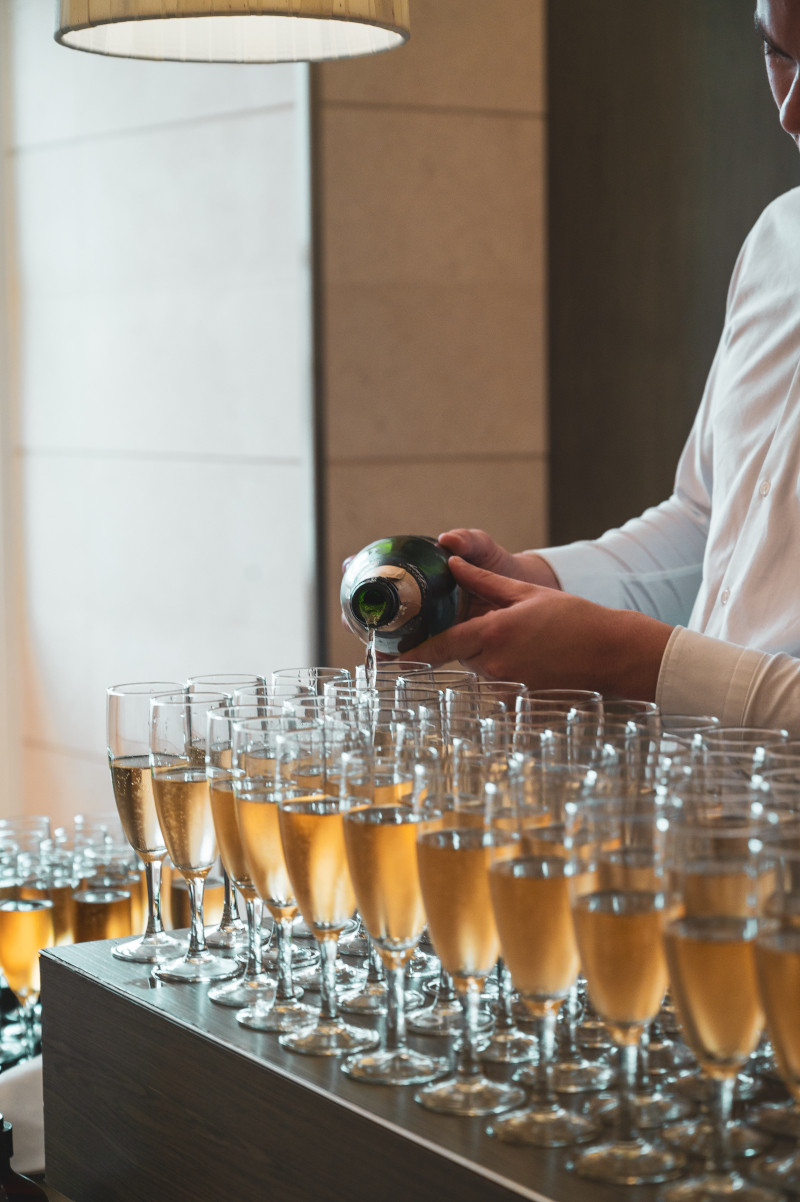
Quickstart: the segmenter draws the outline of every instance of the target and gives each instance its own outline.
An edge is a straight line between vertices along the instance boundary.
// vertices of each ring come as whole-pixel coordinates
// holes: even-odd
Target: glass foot
[[[238,1012],[236,1016],[237,1022],[249,1029],[277,1033],[291,1033],[311,1028],[318,1022],[319,1012],[313,1008],[290,1001],[281,1001],[269,1006],[260,1001]]]
[[[642,1129],[660,1128],[666,1123],[674,1122],[688,1117],[694,1110],[694,1105],[688,1099],[661,1094],[635,1092],[632,1099],[634,1119],[637,1128]],[[614,1093],[602,1093],[593,1097],[585,1103],[585,1113],[595,1119],[613,1123],[618,1115],[620,1107],[619,1095]],[[687,1145],[683,1145],[687,1150],[691,1150]]]
[[[366,1050],[376,1046],[380,1040],[377,1033],[343,1023],[334,1019],[322,1019],[313,1028],[295,1033],[282,1035],[279,1040],[281,1046],[292,1052],[315,1056],[338,1056]]]
[[[338,999],[339,1009],[344,1012],[359,1015],[381,1017],[387,1013],[386,1000],[386,986],[381,982],[341,995]],[[405,1013],[419,1009],[424,1005],[424,1000],[421,994],[415,991],[406,991],[405,996]]]
[[[537,1054],[537,1041],[533,1036],[527,1035],[515,1028],[507,1030],[496,1030],[482,1049],[480,1053],[481,1059],[490,1063],[513,1064],[520,1063],[532,1060]]]
[[[619,1185],[630,1185],[665,1182],[682,1174],[686,1160],[680,1152],[660,1147],[645,1140],[631,1140],[598,1144],[572,1155],[565,1167],[570,1171],[588,1179]]]
[[[266,974],[257,975],[214,986],[208,993],[208,999],[216,1004],[240,1009],[254,1003],[259,999],[269,1001],[274,997],[276,985],[275,980]]]
[[[596,1136],[600,1129],[598,1124],[583,1116],[573,1114],[554,1103],[552,1106],[534,1106],[529,1109],[513,1112],[494,1121],[487,1129],[487,1134],[505,1143],[543,1147],[561,1147],[590,1140]]]
[[[316,948],[297,946],[292,943],[292,966],[293,972],[316,967],[319,962],[319,954]],[[278,954],[275,948],[263,946],[262,951],[262,965],[271,970],[278,968]]]
[[[206,932],[206,943],[209,948],[234,951],[247,948],[248,938],[246,925],[241,919],[237,918],[224,926],[221,925]]]
[[[186,953],[187,941],[176,939],[164,932],[116,944],[111,950],[111,955],[115,958],[126,962],[150,964],[156,964],[180,957]]]
[[[754,1181],[764,1186],[794,1193],[800,1193],[800,1153],[794,1151],[786,1155],[772,1155],[759,1158],[748,1167],[748,1176]]]
[[[452,1002],[438,1002],[433,1005],[416,1011],[408,1020],[407,1025],[410,1032],[423,1035],[441,1035],[460,1034],[463,1029],[463,1010],[456,1000]],[[476,1024],[476,1030],[481,1033],[492,1026],[491,1016],[485,1011],[480,1011]]]
[[[336,978],[335,982],[337,991],[343,990],[354,989],[363,985],[366,979],[366,970],[361,967],[356,968],[337,957],[336,966]],[[293,973],[293,981],[305,990],[312,992],[319,992],[321,988],[321,974],[318,967],[298,971]]]
[[[711,1123],[707,1118],[700,1118],[672,1124],[662,1129],[661,1138],[670,1145],[702,1157],[707,1161],[711,1161],[713,1153],[713,1135]],[[763,1152],[771,1142],[768,1137],[755,1129],[733,1122],[729,1126],[729,1137],[731,1149],[734,1156],[743,1157],[751,1157]]]
[[[350,1058],[342,1064],[342,1071],[350,1077],[364,1083],[387,1085],[407,1085],[422,1084],[443,1076],[451,1070],[448,1059],[430,1057],[409,1049],[398,1051],[381,1050]]]
[[[714,1092],[713,1083],[704,1076],[689,1076],[680,1078],[675,1085],[675,1089],[683,1095],[696,1102],[711,1102]],[[736,1078],[734,1096],[735,1100],[750,1100],[760,1091],[760,1084],[756,1079],[741,1072]]]
[[[242,969],[236,960],[212,955],[206,952],[158,964],[153,968],[153,975],[160,980],[175,983],[198,983],[229,979],[239,974]]]
[[[451,1077],[424,1087],[415,1094],[415,1101],[425,1108],[439,1113],[468,1116],[487,1116],[520,1106],[525,1100],[525,1091],[515,1086],[493,1081],[483,1076],[465,1078]]]
[[[730,1174],[710,1174],[686,1179],[664,1191],[661,1195],[661,1202],[725,1202],[729,1199],[739,1202],[784,1202],[784,1195],[770,1188],[752,1184],[735,1171]]]
[[[748,1112],[748,1121],[758,1128],[773,1135],[795,1140],[800,1139],[800,1108],[794,1103],[764,1103]]]
[[[559,1093],[578,1093],[599,1091],[609,1088],[613,1083],[615,1076],[614,1068],[599,1061],[581,1060],[572,1061],[559,1061],[553,1067],[552,1079],[554,1090]],[[528,1069],[522,1069],[514,1076],[524,1084],[531,1086],[536,1084],[535,1074]]]

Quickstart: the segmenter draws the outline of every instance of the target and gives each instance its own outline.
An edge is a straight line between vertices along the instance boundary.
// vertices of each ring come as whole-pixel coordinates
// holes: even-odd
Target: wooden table
[[[241,1028],[233,1010],[208,1002],[205,986],[160,984],[144,968],[112,959],[108,942],[50,949],[42,955],[45,1135],[48,1184],[77,1202],[225,1202],[267,1198],[275,1202],[450,1202],[510,1202],[521,1199],[550,1202],[654,1202],[656,1187],[611,1188],[579,1180],[564,1169],[565,1152],[510,1147],[485,1136],[486,1120],[456,1118],[429,1113],[413,1101],[414,1088],[369,1086],[347,1079],[334,1059],[304,1057],[281,1050],[276,1036]],[[420,1048],[437,1044],[423,1037],[412,1041]]]

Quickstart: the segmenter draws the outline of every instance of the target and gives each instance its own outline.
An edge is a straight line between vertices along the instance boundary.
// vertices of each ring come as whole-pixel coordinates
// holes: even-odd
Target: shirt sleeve
[[[784,653],[771,654],[746,648],[682,628],[675,628],[663,656],[657,688],[656,700],[664,713],[687,713],[717,715],[723,725],[786,729],[792,737],[800,737],[800,660]]]
[[[671,498],[617,529],[609,531],[597,540],[588,540],[538,551],[551,567],[564,590],[606,606],[641,611],[673,625],[687,622],[701,581],[707,526],[704,515],[697,512],[677,491]]]

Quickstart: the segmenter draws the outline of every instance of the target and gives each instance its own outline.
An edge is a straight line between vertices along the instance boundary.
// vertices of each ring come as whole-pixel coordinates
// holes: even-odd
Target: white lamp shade
[[[408,0],[58,0],[56,40],[65,46],[99,54],[161,60],[260,63],[327,60],[376,53],[403,44],[409,37]]]

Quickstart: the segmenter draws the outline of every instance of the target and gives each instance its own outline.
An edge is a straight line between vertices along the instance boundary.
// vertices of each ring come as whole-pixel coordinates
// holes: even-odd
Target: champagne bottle
[[[13,1170],[10,1163],[13,1153],[12,1125],[0,1116],[0,1202],[31,1202],[37,1200],[47,1201],[48,1195],[40,1186]]]
[[[428,638],[446,629],[462,617],[466,607],[464,595],[457,585],[448,567],[449,554],[433,537],[416,535],[400,535],[377,540],[360,551],[349,563],[342,580],[340,597],[343,614],[349,628],[365,643],[373,631],[376,650],[392,655],[410,650]]]

